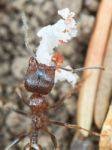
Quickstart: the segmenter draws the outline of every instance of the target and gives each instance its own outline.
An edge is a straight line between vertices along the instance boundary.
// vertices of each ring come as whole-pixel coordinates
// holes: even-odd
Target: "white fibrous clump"
[[[78,75],[75,73],[70,72],[65,70],[59,69],[61,70],[57,70],[55,76],[55,83],[57,83],[59,81],[68,81],[74,88],[75,83],[76,84],[79,79]],[[66,66],[65,68],[67,69],[71,69],[70,66]]]
[[[52,57],[54,53],[54,49],[58,47],[60,44],[65,43],[72,39],[72,38],[76,37],[77,33],[77,29],[76,22],[73,17],[76,15],[67,8],[66,8],[59,11],[58,10],[58,14],[63,18],[56,23],[55,24],[46,26],[41,29],[37,34],[41,39],[39,47],[37,48],[36,55],[36,59],[37,59],[39,63],[45,64],[49,66],[52,64]],[[56,71],[55,82],[60,81],[66,80],[71,83],[72,83],[72,85],[76,83],[77,77],[76,77],[77,75],[72,73],[65,70],[59,69],[60,70]]]
[[[36,57],[39,62],[48,65],[52,64],[51,63],[51,58],[54,52],[54,48],[58,47],[62,42],[67,42],[77,35],[76,22],[73,17],[76,15],[72,12],[70,12],[68,8],[65,8],[65,9],[58,11],[58,14],[64,19],[61,19],[56,23],[53,25],[49,25],[42,28],[37,34],[38,36],[42,38],[42,39],[38,48],[37,47]]]

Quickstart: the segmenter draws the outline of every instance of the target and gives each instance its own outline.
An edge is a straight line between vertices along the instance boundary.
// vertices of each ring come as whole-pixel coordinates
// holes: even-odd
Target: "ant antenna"
[[[34,52],[32,47],[30,46],[30,42],[31,38],[30,40],[28,33],[29,29],[27,22],[27,18],[24,12],[22,12],[21,17],[22,15],[23,28],[24,32],[25,44],[26,47],[28,51],[28,53],[32,54],[32,52]]]
[[[78,72],[83,71],[89,69],[97,69],[104,70],[104,67],[84,67],[76,69],[69,69],[61,67],[61,69],[75,73]]]

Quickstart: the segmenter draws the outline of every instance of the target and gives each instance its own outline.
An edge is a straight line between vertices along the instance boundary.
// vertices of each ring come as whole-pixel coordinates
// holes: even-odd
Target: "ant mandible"
[[[29,62],[28,68],[26,73],[24,85],[27,91],[32,92],[32,94],[29,99],[26,100],[23,98],[24,101],[31,110],[32,127],[30,132],[20,134],[16,140],[10,145],[8,146],[7,150],[8,150],[12,147],[18,143],[27,136],[30,137],[30,144],[29,142],[26,146],[25,144],[24,150],[42,150],[42,148],[40,144],[38,142],[38,131],[43,131],[47,132],[50,136],[55,148],[56,150],[58,146],[56,138],[48,129],[47,126],[53,124],[63,126],[69,128],[76,128],[84,130],[97,136],[99,136],[101,135],[94,132],[90,131],[89,131],[77,125],[74,125],[61,122],[52,120],[49,120],[45,113],[47,111],[51,108],[55,108],[56,107],[62,103],[65,97],[64,97],[57,102],[58,103],[53,106],[49,106],[48,102],[46,101],[46,97],[43,95],[46,95],[50,93],[52,89],[54,84],[55,74],[56,69],[60,67],[61,66],[57,65],[61,63],[63,59],[60,54],[55,54],[52,59],[52,65],[50,66],[48,66],[44,64],[38,63],[38,62],[34,56],[30,57]],[[91,69],[98,68],[103,69],[100,67],[90,67],[85,69]],[[75,70],[76,72],[82,70],[86,68],[80,68],[82,69],[77,69]],[[69,69],[67,70],[67,69],[65,70],[70,71]]]

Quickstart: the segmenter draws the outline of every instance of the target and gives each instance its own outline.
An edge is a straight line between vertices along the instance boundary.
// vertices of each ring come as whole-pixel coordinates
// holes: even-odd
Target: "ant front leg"
[[[5,150],[9,150],[17,144],[26,137],[29,136],[29,133],[22,133],[11,143],[8,147],[7,146]]]
[[[102,135],[98,133],[93,131],[90,131],[78,125],[65,123],[57,121],[51,120],[50,123],[53,124],[61,126],[68,128],[79,129],[79,130],[83,130],[89,133],[90,134],[100,137]]]
[[[20,87],[16,89],[16,92],[19,100],[20,100],[26,105],[29,107],[29,98],[27,96],[26,91],[22,85]]]
[[[22,101],[29,107],[29,100],[28,99],[26,100],[23,95],[21,91],[21,95],[18,93],[17,92],[18,99]],[[25,116],[29,116],[30,114],[27,113],[20,110],[14,109],[16,108],[11,108],[11,111],[13,111],[20,114]]]
[[[71,97],[71,96],[74,92],[74,91],[78,92],[80,87],[81,87],[82,83],[86,80],[84,79],[83,79],[78,83],[77,83],[74,89],[70,90],[71,91],[67,93],[61,97],[58,101],[59,102],[57,102],[52,106],[49,107],[49,109],[56,109],[61,106],[61,104],[65,101],[63,100],[67,100],[65,99]]]
[[[61,97],[58,101],[57,103],[52,106],[49,107],[49,109],[56,109],[61,106],[61,105],[64,101],[65,99],[70,97],[74,92],[78,93],[80,88],[87,78],[88,79],[91,75],[92,74],[88,74],[88,75],[79,81],[75,86],[76,87],[71,90],[69,90],[71,91]]]
[[[73,92],[75,90],[73,90],[70,92],[69,92],[61,97],[58,101],[59,102],[57,102],[53,105],[48,108],[50,109],[56,109],[61,106],[61,105],[64,101],[65,99],[70,97],[74,92]]]
[[[11,111],[13,111],[24,116],[29,116],[29,114],[24,112],[23,111],[12,108]]]

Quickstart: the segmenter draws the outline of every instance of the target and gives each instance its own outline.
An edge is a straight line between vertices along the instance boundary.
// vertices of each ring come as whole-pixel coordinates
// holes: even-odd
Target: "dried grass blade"
[[[107,42],[109,34],[109,29],[111,24],[112,10],[112,0],[103,0],[100,5],[97,16],[94,31],[89,44],[86,60],[85,65],[85,67],[92,66],[98,66],[102,65],[105,49]],[[85,77],[89,75],[87,74],[91,74],[91,75],[83,84],[80,91],[78,105],[77,120],[79,125],[89,130],[90,130],[93,118],[93,114],[94,102],[97,90],[98,81],[100,73],[100,71],[96,70],[97,71],[87,70],[83,72],[83,78],[87,78]],[[85,136],[87,136],[89,134],[83,131],[82,130],[82,134]]]
[[[108,111],[110,100],[112,93],[111,95],[112,89],[112,27],[111,25],[111,30],[109,40],[107,47],[107,49],[104,60],[103,66],[105,67],[105,71],[102,72],[101,75],[99,83],[96,97],[95,108],[94,116],[95,122],[98,128],[101,128],[103,123],[106,116],[107,111]]]
[[[105,121],[102,129],[102,134],[101,132],[102,135],[100,139],[99,148],[99,150],[111,150],[112,148],[112,104],[111,104],[108,112],[107,117]]]

